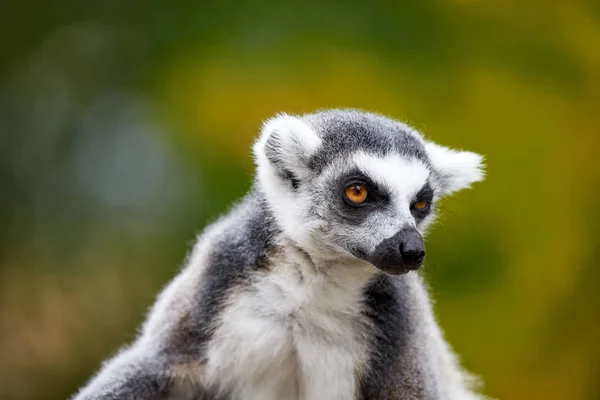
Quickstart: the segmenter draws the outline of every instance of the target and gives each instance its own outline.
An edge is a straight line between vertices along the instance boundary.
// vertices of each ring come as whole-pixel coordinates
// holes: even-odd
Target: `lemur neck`
[[[323,288],[325,290],[334,289],[352,293],[361,291],[378,272],[375,267],[361,260],[327,258],[312,254],[303,249],[282,232],[277,239],[277,249],[271,257],[271,261],[277,270],[286,270],[288,274],[295,275],[298,279],[298,284]]]

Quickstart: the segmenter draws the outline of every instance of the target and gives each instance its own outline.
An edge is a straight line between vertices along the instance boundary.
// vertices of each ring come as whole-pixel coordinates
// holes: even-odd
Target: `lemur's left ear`
[[[254,155],[259,171],[270,167],[280,178],[291,182],[292,186],[296,185],[299,179],[305,177],[308,171],[308,160],[320,146],[322,141],[313,129],[305,122],[299,118],[285,114],[281,114],[265,122],[260,137],[253,147]]]
[[[467,188],[473,183],[483,180],[485,174],[484,170],[483,157],[480,155],[472,152],[455,150],[444,147],[431,142],[426,142],[425,147],[430,161],[438,176],[440,188],[443,194],[449,194],[462,189]]]

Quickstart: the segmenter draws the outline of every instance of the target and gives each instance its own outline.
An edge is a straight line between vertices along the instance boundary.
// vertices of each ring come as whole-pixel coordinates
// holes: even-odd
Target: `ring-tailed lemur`
[[[436,323],[422,278],[416,273],[424,258],[423,233],[433,219],[438,199],[482,179],[482,156],[469,152],[452,150],[427,141],[411,127],[380,115],[353,110],[331,110],[300,116],[281,114],[267,121],[253,149],[258,168],[254,188],[230,213],[208,227],[200,237],[183,270],[160,295],[136,341],[105,364],[99,374],[74,397],[78,400],[107,399],[278,399],[335,400],[432,399],[463,400],[483,398],[471,391],[469,376],[462,371]]]

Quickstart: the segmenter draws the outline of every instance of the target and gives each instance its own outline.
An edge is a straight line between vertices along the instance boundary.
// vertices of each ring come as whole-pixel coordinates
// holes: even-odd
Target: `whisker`
[[[366,271],[358,278],[357,279],[355,283],[359,282],[360,281],[372,271],[374,267],[372,266]]]

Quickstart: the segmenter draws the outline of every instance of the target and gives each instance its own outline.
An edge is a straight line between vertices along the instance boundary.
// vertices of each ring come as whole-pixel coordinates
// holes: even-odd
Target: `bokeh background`
[[[438,143],[480,152],[487,157],[488,180],[445,201],[442,219],[428,238],[429,257],[426,268],[441,325],[466,366],[484,379],[486,393],[502,400],[600,399],[600,160],[600,3],[593,1],[445,0],[421,2],[335,1],[269,2],[241,1],[53,1],[1,0],[0,5],[0,399],[65,399],[98,369],[101,361],[133,338],[155,296],[180,267],[196,234],[250,187],[253,171],[249,148],[262,121],[277,112],[301,113],[328,107],[360,107],[408,121]]]

